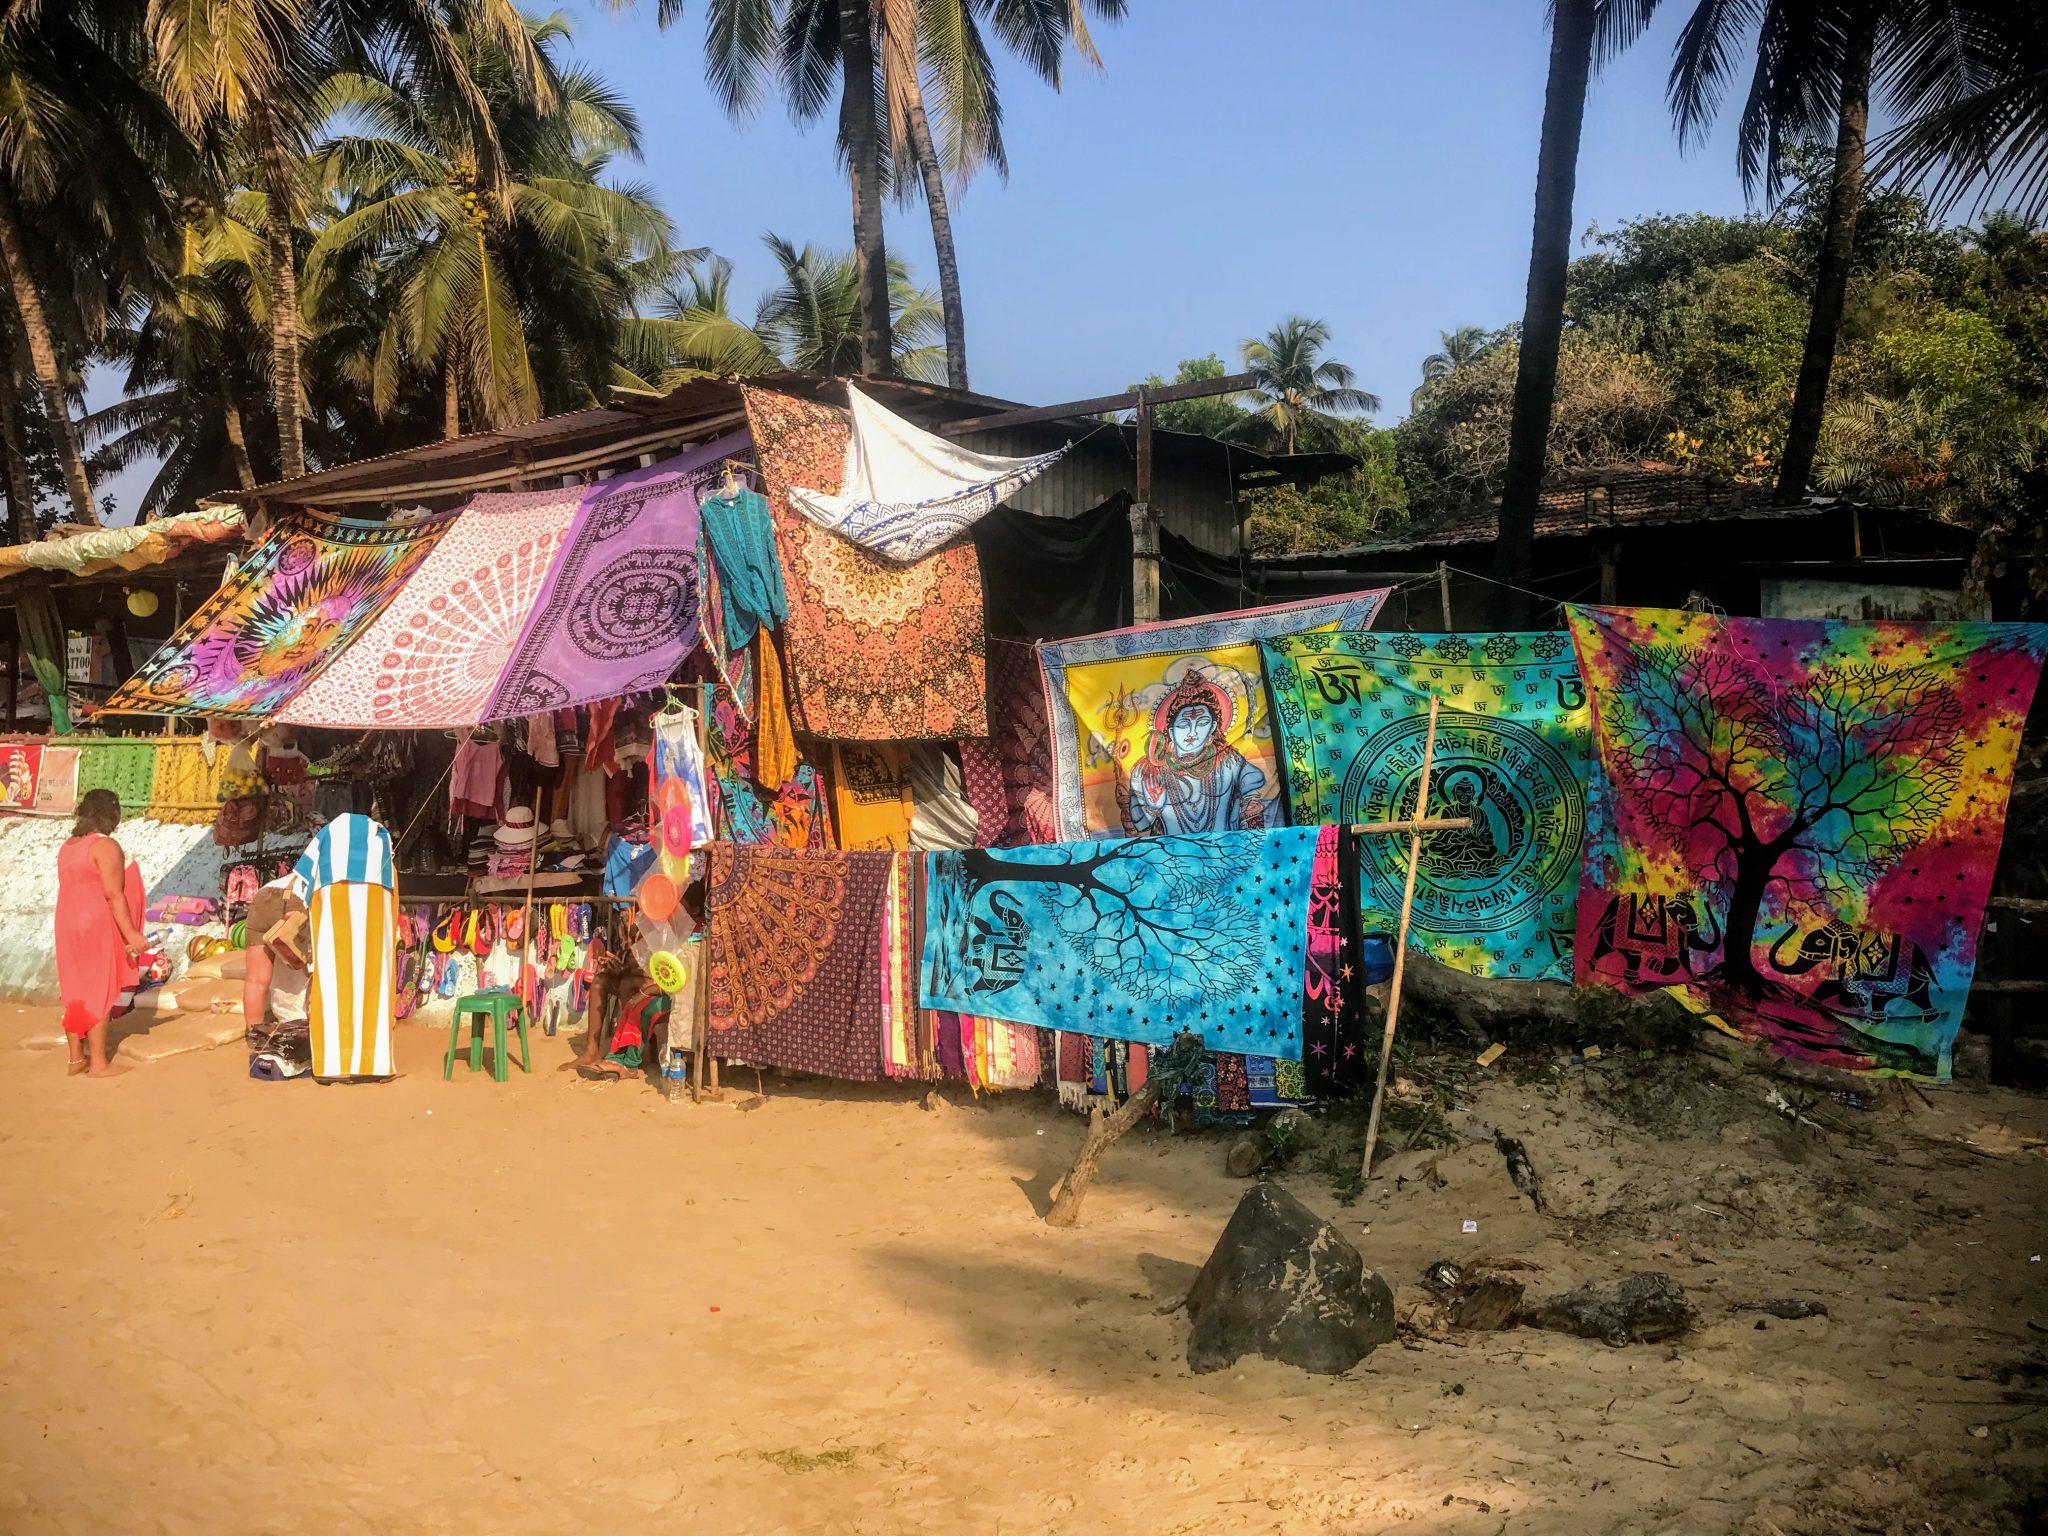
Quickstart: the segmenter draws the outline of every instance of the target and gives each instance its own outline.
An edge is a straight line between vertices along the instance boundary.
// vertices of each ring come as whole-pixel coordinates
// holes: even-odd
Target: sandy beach
[[[1286,1179],[1406,1295],[1434,1258],[1512,1258],[1531,1265],[1532,1292],[1657,1268],[1686,1286],[1706,1321],[1678,1344],[1619,1348],[1528,1330],[1394,1341],[1339,1379],[1256,1361],[1200,1378],[1185,1367],[1185,1316],[1165,1312],[1246,1187],[1222,1172],[1222,1137],[1139,1133],[1109,1155],[1078,1231],[1051,1232],[1036,1214],[1083,1132],[1043,1094],[922,1107],[922,1091],[769,1079],[766,1102],[673,1106],[648,1084],[588,1085],[557,1071],[569,1040],[540,1040],[533,1075],[440,1077],[441,1035],[402,1027],[397,1082],[349,1087],[247,1082],[238,1046],[142,1062],[113,1082],[68,1081],[52,1051],[15,1047],[49,1025],[42,1011],[0,1015],[0,1528],[12,1533],[439,1532],[1306,1532],[1585,1533],[2018,1532],[2048,1511],[2042,1358],[2048,1307],[2041,1102],[1984,1088],[1881,1096],[1864,1141],[1800,1128],[1702,1059],[1482,1086],[1466,1112],[1517,1128],[1553,1195],[1549,1217],[1515,1194],[1490,1144],[1403,1156],[1350,1208],[1313,1172]],[[1788,1323],[1732,1309],[1740,1301],[1791,1295],[1825,1300],[1830,1316]]]

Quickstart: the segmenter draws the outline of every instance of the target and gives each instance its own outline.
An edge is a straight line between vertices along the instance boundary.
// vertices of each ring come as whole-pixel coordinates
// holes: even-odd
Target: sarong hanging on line
[[[875,1081],[884,1075],[883,910],[899,856],[885,852],[800,853],[784,849],[716,843],[710,850],[706,951],[708,1049],[715,1056],[849,1080]]]
[[[456,513],[444,513],[403,522],[367,522],[303,512],[281,517],[213,594],[107,703],[110,711],[256,718],[272,714],[339,658],[403,587],[455,520]]]
[[[1567,634],[1339,633],[1291,636],[1262,643],[1285,769],[1291,819],[1300,824],[1399,821],[1416,807],[1432,696],[1441,701],[1429,798],[1430,814],[1471,819],[1472,827],[1429,834],[1418,865],[1409,941],[1443,964],[1481,976],[1569,981],[1583,840],[1591,712]],[[1369,931],[1392,932],[1397,926],[1407,870],[1408,838],[1369,834],[1360,839],[1362,920]]]
[[[1596,758],[1588,852],[1578,914],[1575,979],[1641,993],[1670,987],[1725,1026],[1789,1056],[1844,1068],[1947,1079],[1998,853],[2021,733],[2048,645],[2048,626],[1998,624],[1755,620],[1678,611],[1567,607],[1567,615],[1593,705]]]
[[[1036,456],[1012,457],[978,453],[922,429],[891,413],[849,384],[850,434],[835,493],[791,485],[790,504],[815,524],[869,552],[903,564],[923,559],[960,535],[1064,456],[1071,444]]]
[[[1386,588],[1318,600],[1275,605],[1206,618],[1148,625],[1039,646],[1050,725],[1059,836],[1071,840],[1099,834],[1209,834],[1279,825],[1283,817],[1258,641],[1320,629],[1365,629],[1384,600]]]

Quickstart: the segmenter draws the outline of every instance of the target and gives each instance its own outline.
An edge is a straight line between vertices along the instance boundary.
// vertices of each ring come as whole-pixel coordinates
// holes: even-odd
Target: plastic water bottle
[[[666,1050],[662,1074],[664,1095],[670,1103],[679,1103],[685,1100],[687,1085],[683,1053],[680,1049],[671,1047]]]

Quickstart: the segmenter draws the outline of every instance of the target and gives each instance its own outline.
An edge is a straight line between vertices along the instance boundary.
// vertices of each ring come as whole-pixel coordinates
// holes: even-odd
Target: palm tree
[[[1589,80],[1595,63],[1625,48],[1647,22],[1658,0],[1554,0],[1543,118],[1538,151],[1532,245],[1498,521],[1497,569],[1503,584],[1507,627],[1526,628],[1529,622],[1527,587],[1531,578],[1535,519],[1541,492],[1561,344],[1578,152]]]
[[[97,523],[90,482],[70,410],[71,381],[60,352],[68,336],[74,359],[90,345],[128,277],[143,263],[149,242],[164,237],[168,224],[152,163],[175,163],[176,133],[139,79],[135,7],[113,0],[103,6],[15,5],[0,18],[0,268],[13,311],[11,330],[24,348],[76,521]]]
[[[1490,345],[1489,333],[1482,327],[1467,325],[1448,332],[1440,332],[1441,350],[1426,356],[1421,365],[1422,383],[1411,395],[1411,410],[1417,406],[1427,386],[1476,360]]]
[[[396,61],[406,74],[457,104],[477,162],[481,191],[495,199],[507,186],[488,103],[468,72],[456,34],[463,31],[498,46],[527,92],[545,106],[546,85],[523,18],[510,0],[148,0],[148,22],[162,97],[192,133],[224,128],[247,135],[265,200],[264,221],[269,253],[271,385],[278,425],[282,473],[288,478],[304,473],[303,390],[300,362],[301,331],[295,232],[305,206],[300,151],[320,117],[320,85],[331,73],[382,58]]]
[[[2028,0],[1972,5],[1944,35],[1922,34],[1936,45],[1910,55],[1901,68],[1894,101],[1903,124],[1883,141],[1873,170],[1880,178],[1895,176],[1924,187],[1936,212],[1948,212],[1975,187],[1981,208],[1993,197],[2009,197],[2014,212],[2035,220],[2048,215],[2048,10]]]
[[[1381,402],[1376,396],[1354,387],[1355,375],[1349,366],[1322,356],[1330,341],[1329,327],[1321,321],[1293,315],[1262,338],[1247,339],[1239,346],[1244,369],[1256,379],[1252,393],[1256,404],[1248,419],[1285,453],[1294,453],[1299,433],[1305,425],[1331,425],[1335,416],[1345,413],[1378,411]]]
[[[639,152],[638,122],[630,107],[591,71],[556,69],[549,49],[568,35],[567,24],[554,18],[533,25],[529,38],[551,106],[534,106],[493,41],[457,34],[465,71],[489,105],[506,178],[495,196],[487,190],[459,99],[404,74],[337,74],[322,89],[323,114],[371,131],[332,136],[314,148],[309,167],[340,199],[340,211],[320,232],[306,259],[307,308],[319,319],[331,276],[368,261],[393,294],[372,386],[386,404],[394,398],[400,357],[439,377],[444,436],[459,435],[464,402],[475,424],[498,428],[534,418],[549,395],[562,405],[591,399],[610,383],[617,325],[634,298],[630,264],[666,254],[673,229],[644,188],[607,186],[598,179],[610,154]],[[555,369],[549,389],[535,370],[536,358]]]
[[[194,203],[187,208],[175,249],[177,268],[152,284],[153,299],[139,324],[112,329],[101,346],[103,355],[127,363],[123,398],[85,418],[81,430],[108,468],[121,468],[150,457],[159,461],[157,472],[137,503],[138,520],[190,509],[201,496],[233,483],[247,491],[260,482],[249,442],[245,401],[263,397],[262,375],[249,361],[262,355],[267,324],[264,237],[244,219]],[[260,221],[260,200],[242,192],[229,200]],[[263,479],[274,473],[274,456],[265,442]]]
[[[754,374],[785,368],[842,376],[864,373],[859,343],[861,292],[857,265],[851,253],[822,252],[772,234],[763,238],[781,272],[780,282],[761,299],[752,325],[733,316],[729,303],[731,263],[703,252],[687,253],[682,270],[666,284],[650,316],[628,323],[625,361],[639,376],[664,388],[686,378],[705,375]],[[943,309],[937,295],[914,286],[901,262],[891,262],[891,332],[896,348],[891,371],[901,376],[937,383],[944,380]]]
[[[1778,194],[1789,149],[1810,138],[1832,137],[1834,145],[1826,218],[1813,281],[1812,310],[1775,491],[1781,502],[1803,498],[1812,478],[1850,276],[1857,220],[1864,198],[1869,107],[1874,85],[1885,92],[1892,107],[1907,119],[1984,76],[1986,14],[2004,6],[1980,0],[1772,0],[1736,7],[1715,0],[1701,0],[1679,37],[1668,92],[1682,141],[1697,138],[1712,120],[1737,65],[1738,45],[1755,24],[1755,66],[1738,133],[1738,164],[1746,189]]]
[[[891,361],[889,278],[882,209],[886,161],[885,137],[877,109],[876,14],[869,0],[708,0],[705,53],[707,81],[729,116],[739,121],[753,114],[769,75],[780,77],[791,113],[800,123],[815,120],[839,89],[839,150],[846,160],[853,202],[854,252],[860,298],[859,335],[861,373],[885,374]],[[657,17],[664,28],[682,17],[684,0],[660,0]]]
[[[930,218],[946,331],[947,383],[956,389],[968,389],[964,310],[945,181],[948,169],[962,185],[986,162],[1007,178],[1007,158],[1000,134],[1001,111],[993,67],[970,0],[880,0],[882,84],[893,166],[915,168],[917,181],[899,174],[894,185],[904,201],[914,183],[922,188]],[[997,35],[1056,91],[1069,43],[1085,61],[1100,67],[1084,11],[1114,22],[1125,14],[1127,0],[1070,0],[1051,6],[1035,0],[984,0]],[[945,153],[935,144],[920,70],[934,78]]]
[[[1099,66],[1086,14],[1114,21],[1124,14],[1128,0],[709,0],[706,37],[706,78],[730,115],[741,120],[757,108],[767,78],[778,78],[799,123],[817,118],[839,90],[839,148],[849,163],[855,207],[855,242],[868,309],[883,309],[881,273],[888,271],[879,192],[890,187],[906,199],[912,186],[922,189],[930,216],[947,336],[947,381],[967,388],[965,325],[945,175],[963,184],[984,163],[1007,173],[993,64],[980,30],[984,22],[1043,79],[1058,88],[1066,49]],[[886,327],[864,341],[864,369],[883,367],[891,352]],[[660,0],[660,19],[665,26],[682,16],[683,0]]]

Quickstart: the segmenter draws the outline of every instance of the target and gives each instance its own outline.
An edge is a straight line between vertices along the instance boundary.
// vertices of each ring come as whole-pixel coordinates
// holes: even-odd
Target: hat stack
[[[536,832],[532,808],[516,805],[506,810],[503,820],[493,833],[493,851],[490,857],[490,874],[497,876],[524,874],[528,867]]]

